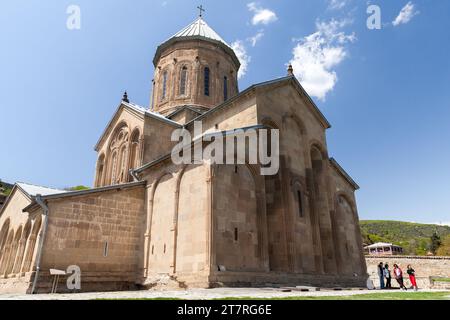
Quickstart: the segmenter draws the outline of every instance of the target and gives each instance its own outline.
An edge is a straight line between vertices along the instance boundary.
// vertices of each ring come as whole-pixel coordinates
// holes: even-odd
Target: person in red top
[[[410,266],[412,265],[408,265],[407,268],[407,272],[409,276],[410,281],[413,289],[416,291],[418,290],[415,274],[415,270]]]
[[[400,289],[404,290],[406,291],[407,289],[404,284],[403,278],[403,274],[401,268],[396,264],[394,264],[394,276],[400,287]]]

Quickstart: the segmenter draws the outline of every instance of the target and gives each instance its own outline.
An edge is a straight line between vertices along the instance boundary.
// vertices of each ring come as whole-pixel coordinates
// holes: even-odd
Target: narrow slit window
[[[210,71],[209,67],[205,67],[204,72],[204,94],[205,96],[209,96],[210,94]]]
[[[164,100],[166,98],[167,92],[167,84],[168,74],[166,70],[163,74],[163,78],[162,91],[162,95],[161,100]]]
[[[300,190],[297,190],[298,209],[298,213],[300,217],[303,217],[303,210],[302,195]]]
[[[224,101],[228,100],[228,79],[225,75],[223,82],[224,81],[223,85],[224,93],[223,91],[224,97]]]
[[[184,66],[181,71],[180,80],[180,95],[186,95],[187,79],[187,68],[188,67]]]
[[[166,251],[166,244],[164,244],[164,248],[163,252],[165,255]]]
[[[235,228],[234,231],[234,240],[237,241],[238,241],[238,228]]]
[[[106,257],[108,256],[108,252],[109,246],[108,242],[106,241],[104,245],[103,256]]]

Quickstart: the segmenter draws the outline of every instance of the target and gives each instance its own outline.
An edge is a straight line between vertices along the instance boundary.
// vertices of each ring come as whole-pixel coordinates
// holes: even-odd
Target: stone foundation
[[[0,293],[19,293],[24,294],[29,293],[32,283],[31,277],[31,273],[28,273],[23,276],[19,277],[0,278]]]
[[[154,275],[147,278],[144,282],[143,286],[147,289],[165,290],[195,288],[237,287],[283,287],[310,286],[326,288],[365,288],[366,284],[367,276],[348,276],[328,275],[298,274],[275,272],[231,272],[227,271],[223,272],[215,271],[208,276],[206,274],[190,275]]]
[[[291,287],[300,286],[311,286],[327,288],[349,288],[360,287],[362,288],[366,286],[366,276],[359,276],[327,275],[323,274],[319,275],[315,274],[298,274],[271,272],[267,273],[245,272],[213,272],[210,277],[210,286],[213,287],[227,286],[232,287],[274,287],[287,286]]]

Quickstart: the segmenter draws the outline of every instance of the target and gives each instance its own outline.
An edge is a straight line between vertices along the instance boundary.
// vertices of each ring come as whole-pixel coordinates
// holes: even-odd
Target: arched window
[[[103,154],[99,157],[97,167],[97,176],[96,185],[97,187],[102,186],[103,180],[104,169],[105,163],[105,155]]]
[[[180,95],[186,95],[187,76],[187,72],[188,70],[186,66],[183,66],[181,70],[180,81]]]
[[[209,96],[210,94],[210,71],[209,67],[205,67],[204,72],[204,94],[205,96]]]
[[[140,152],[139,148],[140,144],[140,134],[139,130],[136,129],[133,133],[131,139],[130,164],[131,168],[135,168],[139,166],[140,164],[140,155],[139,157]]]
[[[224,97],[224,101],[228,100],[228,79],[225,75],[223,82],[224,80],[223,87],[224,93],[223,91]]]
[[[126,145],[124,146],[123,146],[120,152],[120,165],[118,178],[118,182],[123,182],[126,180],[127,174],[127,149]]]
[[[106,164],[108,174],[104,176],[103,185],[113,185],[125,181],[127,178],[123,171],[127,171],[129,143],[130,139],[126,123],[121,123],[116,129],[113,134],[111,140],[109,147],[109,154],[106,160],[107,166]]]
[[[117,176],[117,153],[115,150],[114,152],[111,159],[111,184],[116,184]]]
[[[166,98],[167,90],[167,86],[168,74],[166,70],[163,74],[162,92],[161,99],[162,100],[164,100]]]

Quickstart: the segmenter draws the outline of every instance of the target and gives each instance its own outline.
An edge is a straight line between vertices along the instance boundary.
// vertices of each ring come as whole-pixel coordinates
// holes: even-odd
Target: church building
[[[238,84],[239,60],[234,50],[200,17],[159,46],[154,57],[154,77],[149,106],[140,106],[130,101],[126,93],[95,146],[98,156],[95,170],[94,189],[68,192],[17,182],[0,212],[0,292],[45,293],[52,291],[53,278],[50,269],[65,271],[71,266],[78,266],[81,271],[81,291],[95,291],[232,286],[290,286],[307,285],[329,287],[365,287],[367,274],[362,245],[355,194],[359,187],[327,151],[326,132],[330,124],[289,69],[287,76],[256,84],[240,92]],[[261,175],[258,164],[218,164],[206,160],[190,164],[174,164],[170,154],[176,143],[170,138],[175,129],[185,129],[193,135],[196,121],[202,121],[203,132],[225,133],[242,128],[265,128],[279,130],[279,169],[276,175]],[[63,274],[57,292],[69,291]]]

